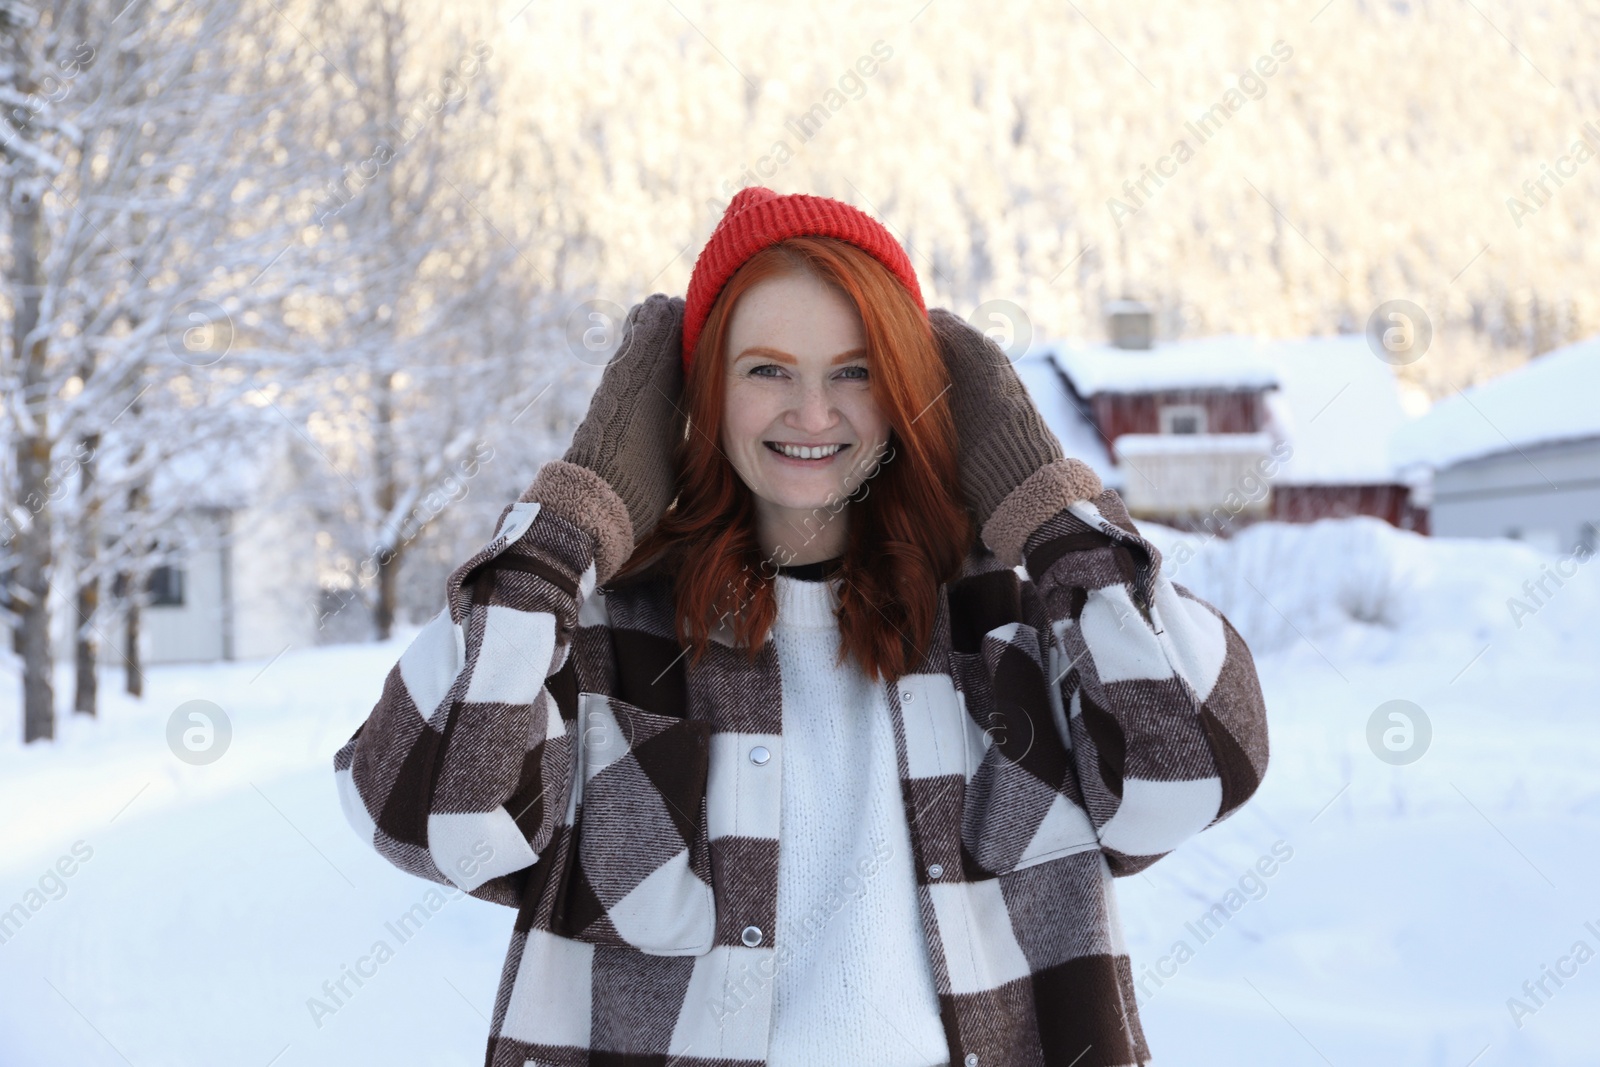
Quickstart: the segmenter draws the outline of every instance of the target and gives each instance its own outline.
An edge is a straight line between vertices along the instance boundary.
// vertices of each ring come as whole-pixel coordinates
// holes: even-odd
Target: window
[[[1167,434],[1206,434],[1206,411],[1201,405],[1183,404],[1181,405],[1165,405],[1160,410],[1160,424],[1161,432]]]
[[[184,602],[184,579],[185,573],[182,568],[169,565],[162,565],[153,569],[150,573],[147,587],[151,597],[149,603],[153,606],[182,606]]]
[[[145,587],[150,597],[149,604],[153,606],[184,606],[185,571],[180,567],[164,565],[155,568],[148,574]],[[125,572],[118,572],[111,581],[111,595],[119,600],[127,595],[129,575]]]

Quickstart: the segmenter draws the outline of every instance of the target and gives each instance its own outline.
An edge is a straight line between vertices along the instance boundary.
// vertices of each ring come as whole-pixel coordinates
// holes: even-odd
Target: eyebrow
[[[736,361],[748,357],[768,358],[782,363],[796,364],[797,360],[791,355],[780,350],[764,346],[751,346],[743,351],[736,357]],[[830,366],[861,358],[866,358],[870,352],[865,346],[839,353],[830,362]]]

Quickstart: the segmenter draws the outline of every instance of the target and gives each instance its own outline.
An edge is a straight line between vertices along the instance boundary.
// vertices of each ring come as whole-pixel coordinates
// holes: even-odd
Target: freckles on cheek
[[[742,398],[730,391],[727,404],[723,416],[721,439],[722,447],[728,452],[748,447],[750,438],[759,429],[750,417],[751,410],[747,398]]]
[[[749,383],[740,381],[737,386],[731,381],[727,392],[723,419],[724,433],[736,443],[747,444],[759,437],[767,430],[776,414],[771,395],[765,390],[751,387]]]

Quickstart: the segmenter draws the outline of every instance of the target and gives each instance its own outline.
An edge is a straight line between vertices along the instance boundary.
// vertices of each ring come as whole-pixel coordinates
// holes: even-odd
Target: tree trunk
[[[125,693],[135,697],[143,697],[142,672],[139,662],[139,646],[140,608],[137,600],[131,600],[125,614],[125,639],[123,652],[125,663]],[[129,588],[137,584],[130,580]]]
[[[100,579],[96,576],[80,583],[77,592],[77,635],[75,643],[76,674],[75,679],[74,711],[96,716],[98,684],[97,661],[99,649],[97,619],[100,603]],[[85,503],[80,541],[79,562],[80,572],[88,570],[99,557],[99,508],[93,496],[94,469],[100,441],[98,433],[86,436],[83,440],[86,447],[80,469],[80,485]]]
[[[141,598],[147,579],[147,574],[141,561],[134,571],[125,575],[126,598],[124,659],[125,665],[125,692],[134,697],[143,697],[143,675],[139,649],[139,639],[141,615]],[[135,514],[147,504],[147,493],[144,484],[137,484],[128,490],[128,511]]]
[[[18,539],[18,564],[13,588],[18,610],[17,628],[20,641],[25,742],[53,739],[55,722],[51,640],[49,624],[49,571],[51,564],[50,510],[47,502],[34,514],[28,527]],[[38,495],[50,463],[48,441],[36,435],[28,435],[17,443],[19,482],[25,499]]]
[[[398,496],[398,486],[396,482],[392,372],[384,371],[379,374],[375,382],[376,399],[374,420],[375,462],[377,481],[376,503],[378,513],[393,521],[393,512]],[[400,524],[391,522],[391,529],[385,531],[381,540],[392,542],[377,549],[377,588],[374,607],[374,626],[377,641],[389,640],[395,620],[397,597],[397,575],[400,559]]]
[[[97,662],[99,643],[94,630],[85,625],[78,635],[75,652],[76,664],[74,708],[76,712],[93,716],[97,714],[97,697],[98,689]],[[78,590],[77,605],[80,625],[94,619],[99,608],[100,584],[98,577],[81,584]]]
[[[377,641],[387,640],[391,635],[396,616],[399,557],[398,553],[387,553],[379,558],[377,575],[378,585],[374,612]]]
[[[31,416],[31,425],[16,440],[17,500],[31,515],[17,538],[12,594],[17,620],[18,651],[22,660],[24,742],[54,737],[54,699],[49,618],[49,574],[52,563],[51,454],[46,398],[42,394],[48,342],[42,337],[30,337],[39,322],[40,284],[38,253],[41,219],[36,184],[24,181],[10,183],[12,271],[10,280],[17,297],[13,326],[13,350],[18,358],[24,410]]]

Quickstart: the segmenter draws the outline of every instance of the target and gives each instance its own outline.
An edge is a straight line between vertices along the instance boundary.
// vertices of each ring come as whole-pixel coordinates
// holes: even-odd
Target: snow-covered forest
[[[175,458],[293,431],[307,476],[297,487],[317,525],[318,581],[343,593],[379,635],[431,603],[430,582],[489,511],[560,447],[596,374],[592,329],[652,291],[682,291],[695,255],[733,191],[751,183],[845,199],[882,219],[909,249],[929,300],[966,313],[988,298],[1016,302],[1038,336],[1098,336],[1103,302],[1127,294],[1153,302],[1164,338],[1239,332],[1284,336],[1359,331],[1379,302],[1410,298],[1431,317],[1435,355],[1401,372],[1436,397],[1600,327],[1593,223],[1600,166],[1557,162],[1585,137],[1600,147],[1600,76],[1591,56],[1600,14],[1595,4],[1338,3],[1186,6],[1008,4],[1001,17],[979,4],[819,4],[792,18],[747,5],[452,4],[19,1],[4,7],[4,318],[6,567],[29,731],[49,734],[46,605],[73,605],[80,668],[69,706],[92,712],[106,612],[138,629],[138,577],[204,535],[175,520],[181,494],[152,492],[154,473]],[[136,640],[124,639],[128,686],[139,686]]]

